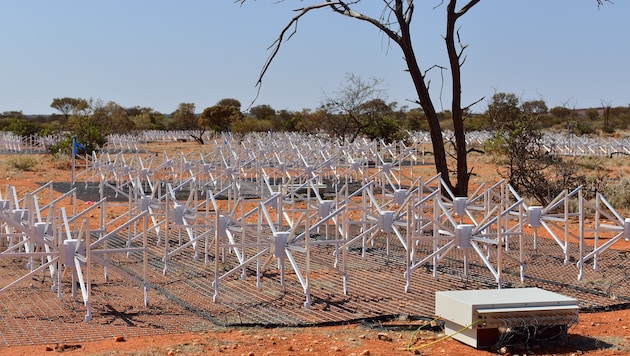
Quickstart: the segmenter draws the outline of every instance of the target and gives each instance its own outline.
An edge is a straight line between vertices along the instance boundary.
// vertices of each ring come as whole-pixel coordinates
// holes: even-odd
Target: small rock
[[[370,356],[371,352],[370,354],[370,350],[366,350],[362,351],[359,355],[360,356]]]
[[[366,335],[362,334],[357,337],[360,339],[366,339]]]
[[[54,348],[50,346],[46,346],[45,351],[50,352],[50,351],[54,351]]]
[[[337,346],[332,346],[330,347],[331,351],[336,352],[340,352],[341,350],[342,349]]]
[[[391,342],[392,340],[392,338],[388,335],[386,333],[382,333],[382,332],[377,334],[377,337],[379,340]]]
[[[54,351],[61,352],[67,351],[76,350],[81,348],[81,345],[79,344],[72,345],[62,344],[57,344],[54,349]]]
[[[124,336],[117,336],[115,339],[116,342],[125,342],[126,340]]]
[[[294,349],[292,345],[290,345],[287,347],[287,351],[292,352],[294,351]]]
[[[499,354],[504,355],[508,353],[508,351],[507,347],[503,346],[505,347],[502,347],[498,350],[497,351]]]
[[[175,354],[176,353],[172,350],[168,351],[167,355],[170,356],[174,356]]]

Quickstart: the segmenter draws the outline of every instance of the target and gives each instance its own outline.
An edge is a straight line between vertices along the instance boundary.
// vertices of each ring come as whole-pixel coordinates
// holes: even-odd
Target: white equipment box
[[[513,288],[509,289],[441,291],[435,294],[435,314],[445,320],[445,333],[453,338],[476,348],[488,348],[494,346],[502,333],[511,330],[529,328],[537,330],[557,328],[565,339],[567,326],[578,322],[578,309],[577,300],[538,288]]]

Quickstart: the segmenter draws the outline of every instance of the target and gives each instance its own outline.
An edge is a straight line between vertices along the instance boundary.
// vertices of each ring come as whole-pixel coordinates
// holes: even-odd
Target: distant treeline
[[[337,139],[353,140],[358,137],[379,138],[389,141],[404,139],[407,131],[425,131],[429,129],[422,110],[418,108],[401,107],[395,102],[388,103],[379,98],[362,103],[344,111],[326,104],[316,109],[304,109],[300,111],[277,110],[268,105],[260,105],[248,108],[246,112],[242,111],[240,101],[229,98],[220,100],[216,105],[204,109],[200,114],[193,103],[181,103],[173,113],[161,113],[149,107],[123,107],[114,102],[105,103],[96,99],[66,98],[55,98],[51,105],[58,113],[47,115],[26,115],[19,111],[0,112],[0,130],[9,131],[21,136],[38,135],[42,136],[67,133],[84,138],[84,141],[101,142],[107,134],[121,134],[147,130],[195,130],[194,138],[202,138],[204,133],[213,131],[238,133],[278,131],[292,131],[308,133],[325,132]],[[578,135],[611,135],[628,129],[630,122],[630,106],[620,107],[604,106],[595,108],[579,109],[558,106],[548,109],[543,100],[514,103],[516,115],[535,105],[541,119],[539,125],[544,129],[569,132]],[[487,113],[471,113],[465,119],[466,131],[493,130],[492,124]],[[451,115],[449,111],[439,113],[442,130],[452,130]]]

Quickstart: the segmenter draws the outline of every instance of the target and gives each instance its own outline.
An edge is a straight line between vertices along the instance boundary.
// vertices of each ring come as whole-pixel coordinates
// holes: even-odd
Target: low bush
[[[33,171],[36,166],[37,166],[38,162],[35,158],[27,156],[15,156],[17,157],[10,158],[7,162],[7,167],[21,171]]]
[[[606,182],[600,189],[600,191],[609,202],[617,209],[630,209],[630,179],[621,179],[619,180],[611,180]]]

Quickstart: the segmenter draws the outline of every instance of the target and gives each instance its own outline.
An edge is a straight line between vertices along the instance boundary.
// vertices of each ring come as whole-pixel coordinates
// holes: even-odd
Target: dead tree
[[[461,2],[464,6],[458,7],[458,0],[440,1],[438,7],[446,3],[446,31],[444,38],[449,61],[452,86],[452,97],[451,108],[454,131],[454,157],[456,165],[455,170],[455,185],[451,180],[446,148],[438,115],[431,96],[426,71],[421,70],[413,43],[410,28],[415,8],[413,0],[382,0],[385,9],[376,17],[369,16],[356,10],[358,5],[363,0],[325,0],[321,3],[296,9],[296,14],[283,29],[270,47],[271,53],[262,69],[257,83],[259,90],[264,76],[280,49],[282,44],[296,33],[299,20],[310,12],[328,9],[340,15],[369,23],[377,28],[394,44],[401,50],[417,95],[415,101],[424,111],[429,127],[436,171],[441,174],[448,187],[458,196],[466,196],[471,173],[468,169],[464,122],[464,112],[484,97],[462,108],[461,99],[461,68],[465,60],[463,53],[466,47],[459,40],[459,34],[456,30],[457,21],[482,0],[469,0]],[[597,0],[598,6],[609,0]],[[242,4],[248,0],[236,0]],[[442,68],[437,65],[430,68]]]

